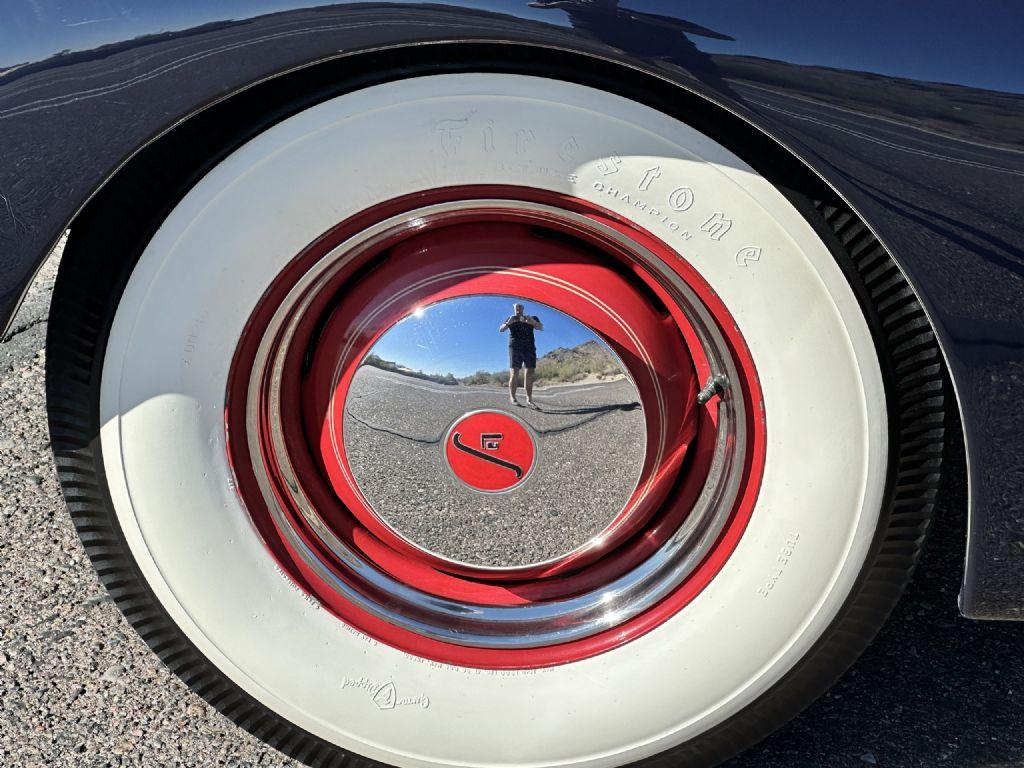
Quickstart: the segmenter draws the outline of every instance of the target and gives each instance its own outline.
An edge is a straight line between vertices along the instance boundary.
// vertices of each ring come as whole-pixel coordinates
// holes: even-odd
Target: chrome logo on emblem
[[[533,437],[528,427],[516,418],[504,412],[487,410],[469,413],[459,419],[450,429],[444,444],[445,460],[455,476],[469,487],[477,491],[495,493],[509,490],[524,482],[535,464],[536,450]]]
[[[503,439],[504,435],[500,433],[485,433],[481,435],[481,447],[486,450],[491,451],[497,451],[500,446],[500,441]]]

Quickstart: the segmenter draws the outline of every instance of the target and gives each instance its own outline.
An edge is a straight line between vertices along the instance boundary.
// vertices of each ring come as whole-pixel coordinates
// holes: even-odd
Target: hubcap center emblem
[[[484,410],[466,414],[455,422],[448,432],[444,445],[445,460],[455,477],[474,490],[487,493],[506,491],[524,483],[534,467],[536,459],[536,446],[528,426],[509,414],[494,410]]]

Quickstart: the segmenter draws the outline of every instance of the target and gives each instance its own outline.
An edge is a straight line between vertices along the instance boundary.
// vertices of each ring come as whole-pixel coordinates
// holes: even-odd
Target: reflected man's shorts
[[[512,369],[518,369],[522,367],[531,368],[536,368],[536,349],[521,349],[511,346],[509,348],[509,367]]]

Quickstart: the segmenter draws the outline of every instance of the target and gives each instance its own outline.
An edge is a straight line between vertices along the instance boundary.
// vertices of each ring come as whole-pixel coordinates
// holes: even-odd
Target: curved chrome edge
[[[324,256],[297,282],[276,312],[260,342],[249,379],[246,408],[247,444],[261,493],[278,528],[304,563],[343,597],[370,614],[425,637],[458,645],[495,649],[521,649],[547,646],[583,639],[625,622],[657,604],[679,586],[705,557],[723,529],[738,496],[747,439],[742,396],[734,387],[720,400],[718,430],[711,469],[700,497],[678,531],[643,563],[603,587],[572,598],[520,606],[490,606],[441,598],[413,589],[376,568],[337,537],[309,501],[288,458],[280,422],[280,385],[284,356],[302,316],[321,288],[346,264],[385,239],[447,221],[491,212],[556,223],[610,241],[658,276],[692,324],[713,372],[737,381],[737,369],[717,324],[690,287],[652,252],[613,229],[575,213],[551,206],[514,200],[474,199],[432,205],[390,218],[346,240]],[[268,475],[260,469],[266,460],[275,461],[291,498],[313,531],[349,571],[349,579],[341,579],[297,536],[276,498]],[[263,387],[268,389],[267,411],[272,425],[270,434],[273,456],[265,456],[257,436]]]

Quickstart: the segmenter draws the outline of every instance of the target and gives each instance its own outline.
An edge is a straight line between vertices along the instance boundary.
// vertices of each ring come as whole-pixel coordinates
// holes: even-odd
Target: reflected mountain
[[[456,385],[461,382],[452,373],[440,374],[425,373],[421,370],[415,370],[397,362],[386,360],[375,354],[371,353],[364,359],[363,364],[394,373],[436,383],[448,385]]]
[[[537,361],[536,382],[538,387],[592,381],[613,381],[623,377],[623,372],[606,347],[600,341],[590,340],[571,347],[559,347],[539,357]],[[489,371],[482,370],[463,377],[456,377],[452,372],[430,373],[414,369],[399,362],[384,359],[375,354],[370,354],[362,363],[382,370],[439,384],[473,386],[487,385],[506,386],[509,376],[508,369]]]

